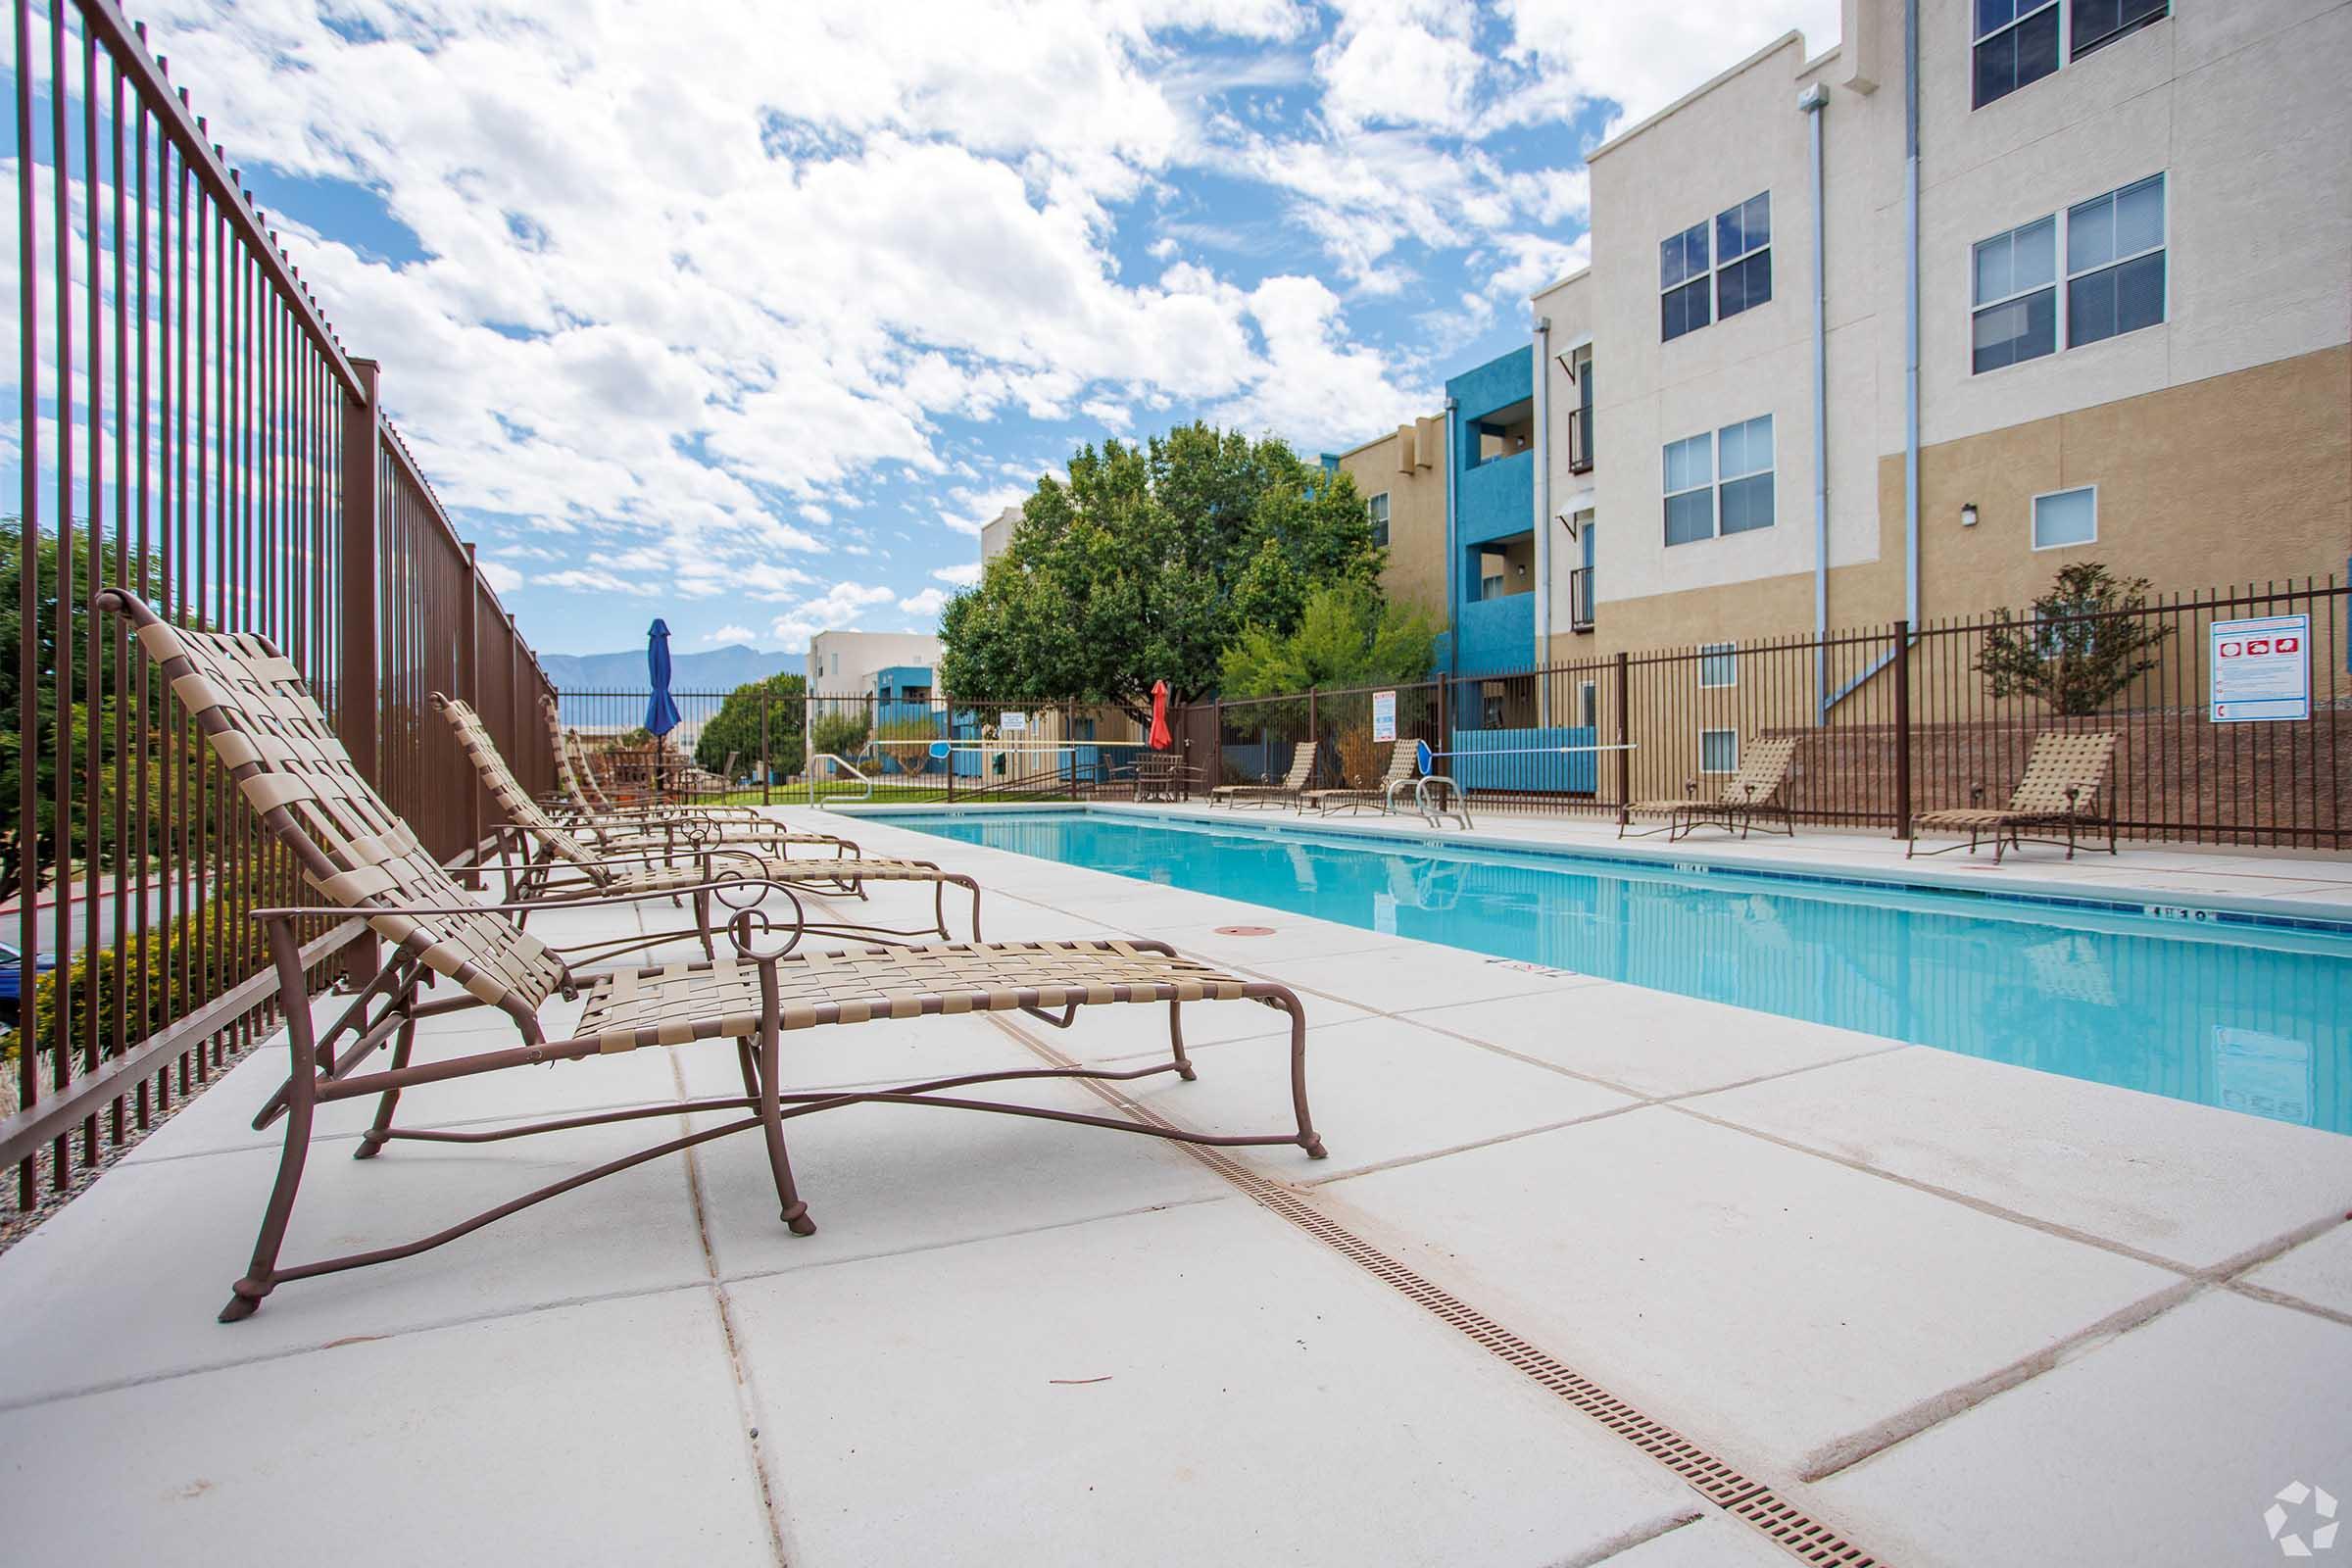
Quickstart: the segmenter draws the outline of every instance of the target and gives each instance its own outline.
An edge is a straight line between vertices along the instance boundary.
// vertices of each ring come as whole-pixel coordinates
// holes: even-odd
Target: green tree
[[[2033,602],[2031,625],[2001,626],[1987,632],[1976,664],[1996,700],[2020,694],[2040,699],[2060,715],[2092,715],[2158,662],[2156,653],[2175,628],[2143,617],[2148,579],[2118,579],[2100,563],[2080,563],[2060,567],[2051,588]],[[2005,606],[1995,613],[2002,623],[2017,619]]]
[[[135,672],[145,661],[135,642],[128,642],[128,660],[120,663],[114,624],[102,620],[97,662],[99,701],[94,712],[88,702],[90,597],[119,579],[112,550],[102,551],[98,583],[90,582],[85,533],[76,528],[74,582],[74,669],[68,707],[72,798],[83,808],[74,816],[66,853],[60,856],[57,842],[59,633],[63,625],[57,538],[44,532],[36,543],[34,575],[35,622],[28,632],[22,619],[23,541],[18,517],[0,519],[0,646],[9,652],[0,661],[0,881],[14,888],[27,853],[38,855],[44,886],[54,881],[59,869],[96,853],[107,869],[116,868],[114,804],[119,790],[136,790],[137,768],[122,765],[145,750],[147,800],[127,802],[126,819],[134,844],[142,819],[153,829],[159,824],[167,744],[193,750],[189,737],[163,732],[164,682],[151,678],[145,723],[135,711],[135,694],[125,692],[123,670]],[[37,673],[32,699],[34,788],[39,803],[29,835],[18,809],[22,777],[20,729],[24,713],[17,652],[31,637]],[[98,777],[94,788],[80,780],[90,764],[89,742],[94,723],[98,744]],[[119,756],[115,741],[118,707],[124,721],[124,750]],[[128,573],[134,582],[147,575],[133,559]]]
[[[853,760],[866,743],[868,728],[866,714],[861,710],[828,712],[817,717],[810,731],[811,751],[819,755],[827,754],[847,760]]]
[[[765,710],[765,756],[782,760],[788,769],[797,764],[802,753],[801,736],[805,721],[806,676],[796,672],[782,672],[736,687],[723,701],[717,713],[705,725],[698,740],[694,760],[713,774],[723,769],[730,755],[747,761],[762,756],[762,714]]]
[[[1375,588],[1363,583],[1344,582],[1314,588],[1306,597],[1296,625],[1286,633],[1258,623],[1248,627],[1221,661],[1222,692],[1229,697],[1272,696],[1302,692],[1312,687],[1340,688],[1407,682],[1425,678],[1431,668],[1436,630],[1423,612],[1385,601]]]
[[[1115,703],[1141,720],[1152,682],[1165,678],[1178,702],[1196,701],[1215,687],[1225,653],[1249,624],[1285,634],[1296,626],[1311,590],[1329,583],[1374,583],[1385,561],[1351,479],[1301,461],[1286,444],[1194,423],[1137,445],[1111,441],[1074,454],[1066,482],[1044,478],[1026,501],[1009,549],[988,564],[980,583],[950,602],[942,620],[944,689],[991,702],[1035,703],[1070,699]]]

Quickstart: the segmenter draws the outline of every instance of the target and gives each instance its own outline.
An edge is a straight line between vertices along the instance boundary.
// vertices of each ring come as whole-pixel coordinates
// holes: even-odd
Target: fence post
[[[771,804],[772,767],[770,753],[769,710],[771,693],[763,680],[760,697],[760,756],[761,783],[761,805]]]
[[[1317,774],[1319,767],[1319,730],[1317,686],[1310,685],[1308,696],[1308,717],[1306,740],[1310,756],[1310,764],[1306,777],[1307,784],[1311,789],[1317,782]]]
[[[1221,693],[1212,700],[1212,738],[1209,776],[1206,781],[1208,789],[1212,791],[1224,782],[1222,760],[1222,704]]]
[[[380,527],[379,366],[372,360],[353,359],[365,397],[360,406],[344,408],[340,480],[342,510],[341,658],[336,703],[339,734],[359,772],[381,793],[389,788],[380,766],[382,697],[379,662]],[[364,985],[381,966],[379,940],[370,930],[345,949],[344,973],[350,985]]]
[[[1619,749],[1615,753],[1616,791],[1618,807],[1618,825],[1623,828],[1629,821],[1627,808],[1630,803],[1630,752],[1625,749],[1630,743],[1629,683],[1629,655],[1621,649],[1614,657],[1613,705],[1615,711],[1615,742]]]
[[[464,542],[466,577],[462,641],[460,649],[459,681],[465,700],[478,714],[481,710],[479,638],[479,618],[480,579],[474,543]],[[467,790],[469,800],[467,850],[469,856],[477,853],[483,837],[482,799],[484,791],[477,781]]]
[[[956,768],[956,760],[955,707],[952,696],[943,692],[940,699],[942,705],[945,738],[950,752],[946,760],[946,775],[945,796],[947,804],[954,805]]]
[[[1910,627],[1908,620],[1897,620],[1895,624],[1895,646],[1893,652],[1895,757],[1895,838],[1908,839],[1912,812],[1912,786],[1911,771],[1912,726],[1909,668]]]

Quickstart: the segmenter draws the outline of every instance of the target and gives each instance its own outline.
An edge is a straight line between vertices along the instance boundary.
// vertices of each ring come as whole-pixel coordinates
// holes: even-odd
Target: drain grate
[[[1585,1377],[1320,1212],[1290,1188],[1255,1173],[1219,1150],[1179,1142],[1171,1145],[1212,1169],[1255,1202],[1294,1225],[1675,1473],[1708,1500],[1751,1526],[1801,1562],[1825,1568],[1886,1568],[1885,1564],[1773,1491]],[[1176,1123],[1098,1081],[1078,1081],[1126,1114],[1164,1128]],[[1035,1053],[1063,1067],[1074,1061],[1016,1025],[991,1017]]]

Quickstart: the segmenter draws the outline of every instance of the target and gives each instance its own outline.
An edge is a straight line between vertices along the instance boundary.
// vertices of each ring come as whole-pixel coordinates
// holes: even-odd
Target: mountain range
[[[741,685],[779,672],[804,670],[807,660],[804,654],[760,651],[739,643],[702,652],[672,653],[672,691],[679,693],[728,692]],[[540,664],[561,693],[603,692],[644,693],[649,687],[646,652],[642,647],[624,652],[590,655],[541,654]]]

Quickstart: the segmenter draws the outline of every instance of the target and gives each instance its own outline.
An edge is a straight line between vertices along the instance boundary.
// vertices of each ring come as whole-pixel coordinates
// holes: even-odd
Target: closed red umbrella
[[[1152,691],[1153,704],[1149,742],[1152,749],[1163,751],[1171,749],[1173,738],[1167,722],[1168,688],[1165,680],[1155,681]]]

